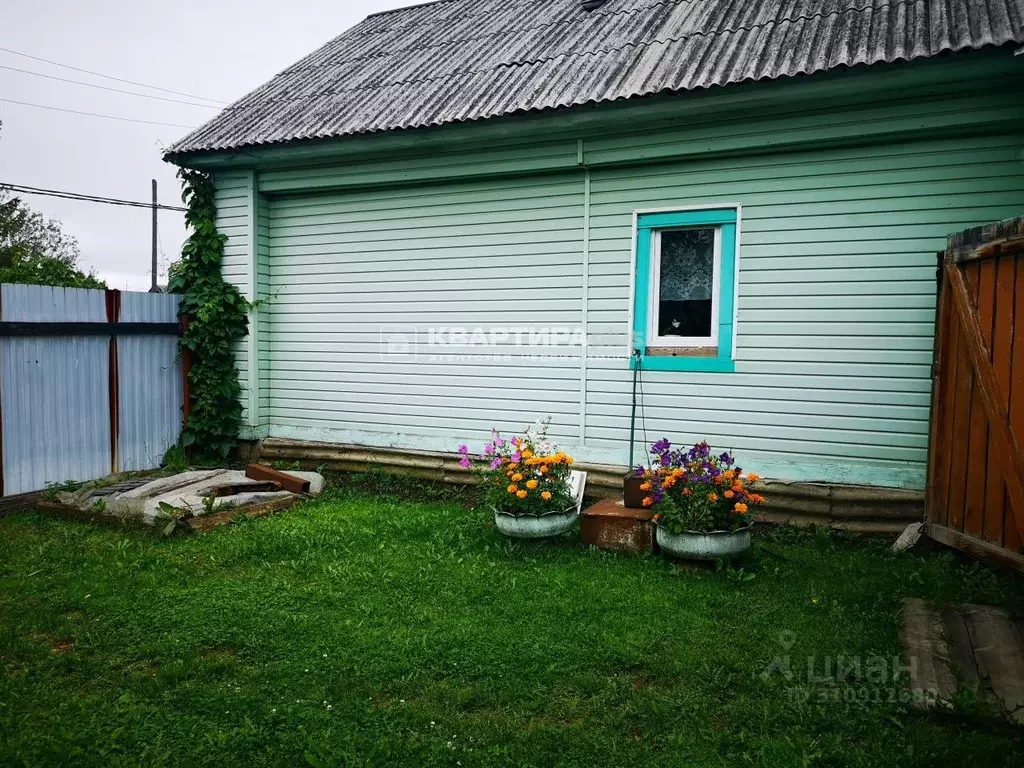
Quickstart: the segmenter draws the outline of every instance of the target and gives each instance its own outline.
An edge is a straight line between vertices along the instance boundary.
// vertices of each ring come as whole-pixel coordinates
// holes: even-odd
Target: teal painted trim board
[[[733,357],[734,323],[734,304],[737,252],[737,225],[739,214],[736,208],[711,209],[649,213],[637,215],[636,256],[633,297],[633,354],[630,358],[630,367],[658,371],[677,371],[719,373],[732,373],[735,369]],[[651,311],[651,288],[654,277],[652,261],[654,238],[658,231],[690,227],[704,227],[715,226],[720,232],[720,264],[718,284],[712,287],[717,293],[718,317],[717,340],[717,356],[709,357],[681,354],[677,356],[646,354],[651,341],[647,338]]]
[[[677,227],[700,226],[731,224],[737,223],[737,211],[733,208],[727,209],[711,210],[676,211],[659,213],[647,213],[639,215],[637,225],[638,229],[663,229]]]

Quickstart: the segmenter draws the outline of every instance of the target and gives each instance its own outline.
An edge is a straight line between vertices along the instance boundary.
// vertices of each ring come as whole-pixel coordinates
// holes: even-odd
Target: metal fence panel
[[[110,472],[109,339],[101,337],[0,337],[0,411],[2,415],[2,449],[4,496],[43,489],[50,482],[94,479]],[[105,322],[105,291],[4,284],[0,288],[0,318],[6,321],[49,322]]]
[[[119,468],[123,471],[133,471],[159,467],[168,447],[177,443],[182,428],[182,375],[180,361],[177,357],[177,338],[169,336],[128,336],[118,338],[119,426],[118,453]],[[123,293],[120,322],[176,323],[180,296],[168,294]]]

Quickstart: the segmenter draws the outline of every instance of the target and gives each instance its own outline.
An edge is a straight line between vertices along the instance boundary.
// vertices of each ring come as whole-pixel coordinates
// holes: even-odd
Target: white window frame
[[[650,262],[651,266],[650,293],[648,298],[647,337],[647,346],[654,348],[714,348],[719,346],[719,324],[721,281],[722,235],[720,226],[699,225],[690,227],[667,227],[663,229],[657,229],[652,232],[651,244],[652,252]],[[668,231],[683,231],[692,229],[714,229],[714,247],[711,322],[709,335],[704,337],[659,336],[658,332],[660,305],[660,288],[662,233]]]

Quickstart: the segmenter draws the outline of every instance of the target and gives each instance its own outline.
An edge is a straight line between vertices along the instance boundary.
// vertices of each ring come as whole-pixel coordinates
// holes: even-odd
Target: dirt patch
[[[75,645],[73,640],[68,638],[59,640],[53,645],[51,649],[54,654],[61,655],[71,654],[75,649]]]

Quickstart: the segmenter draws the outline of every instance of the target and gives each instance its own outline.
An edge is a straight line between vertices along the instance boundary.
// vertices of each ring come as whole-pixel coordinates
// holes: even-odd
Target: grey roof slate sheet
[[[840,67],[930,57],[946,52],[1024,42],[1024,0],[609,0],[594,11],[584,11],[581,0],[443,0],[373,15],[273,78],[171,147],[169,154],[234,149],[305,139],[326,138],[439,125],[525,112],[814,73]]]

